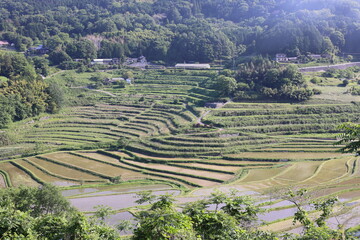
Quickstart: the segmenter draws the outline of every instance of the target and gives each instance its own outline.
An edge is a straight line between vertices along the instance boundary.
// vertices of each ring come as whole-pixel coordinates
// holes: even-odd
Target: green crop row
[[[267,115],[300,114],[304,115],[307,114],[323,114],[346,113],[354,113],[359,112],[360,106],[356,105],[327,105],[323,106],[311,106],[297,107],[290,109],[255,109],[257,108],[247,109],[236,110],[220,109],[213,112],[213,116],[240,116],[261,115]]]
[[[49,138],[54,141],[56,141],[56,139],[61,139],[69,141],[70,139],[70,141],[74,140],[76,141],[91,142],[93,143],[100,142],[104,139],[97,139],[81,138],[78,136],[74,136],[72,139],[71,137],[55,136],[54,135],[52,136],[34,135],[36,136],[29,134],[31,135],[27,135],[26,138],[41,138],[43,140]],[[114,140],[113,138],[112,140]]]
[[[196,86],[199,84],[196,82],[192,82],[175,80],[171,80],[171,82],[168,81],[170,80],[157,80],[139,79],[141,80],[136,80],[136,84],[159,84],[168,85],[168,84],[172,86],[181,86],[185,85],[192,86]]]
[[[261,136],[257,135],[257,136],[246,135],[242,135],[238,134],[228,134],[230,135],[224,134],[223,133],[224,137],[222,137],[218,134],[215,134],[218,136],[214,136],[202,137],[200,138],[193,135],[176,136],[164,137],[163,139],[167,141],[181,142],[190,143],[205,143],[224,144],[230,142],[236,141],[236,142],[248,140],[262,139],[266,138],[265,136]]]
[[[3,178],[5,182],[6,187],[11,187],[12,185],[9,174],[7,172],[0,169],[0,174]]]
[[[246,140],[237,142],[235,141],[224,144],[193,144],[185,142],[173,142],[165,141],[160,138],[152,138],[151,141],[141,140],[140,144],[144,145],[149,148],[156,150],[165,151],[169,151],[184,152],[188,151],[197,152],[209,151],[210,150],[214,151],[218,151],[224,148],[239,147],[247,146],[251,145],[255,146],[255,145],[271,143],[275,143],[280,141],[279,139],[271,138],[266,138],[255,140]]]
[[[309,119],[330,118],[348,118],[352,117],[357,116],[357,113],[338,113],[329,115],[318,114],[314,114],[304,115],[300,114],[270,115],[262,115],[240,116],[210,116],[205,119],[210,120],[208,121],[223,122],[244,121],[254,122],[255,121],[264,121],[277,120],[281,121],[286,120],[292,120],[292,121],[300,119]]]
[[[298,124],[296,125],[284,125],[286,126],[281,125],[267,126],[247,127],[237,128],[241,131],[249,132],[262,133],[274,133],[280,134],[286,132],[296,132],[294,131],[301,132],[311,132],[315,131],[332,132],[337,132],[336,127],[337,129],[337,124],[331,124],[327,125],[321,124],[314,124],[306,125],[302,124]]]
[[[193,157],[197,157],[200,155],[212,155],[219,156],[220,154],[220,152],[204,152],[201,154],[192,153],[186,152],[176,152],[172,151],[166,152],[154,152],[154,150],[150,148],[143,146],[142,146],[131,145],[126,147],[127,150],[140,153],[151,156],[158,157],[185,157],[183,158],[189,157],[189,158]]]
[[[151,121],[156,122],[156,121],[161,123],[165,125],[170,131],[174,131],[175,129],[174,125],[172,124],[171,120],[161,117],[152,117],[154,116],[150,115],[151,114],[147,115],[144,114],[138,117],[137,118],[137,119]],[[135,120],[134,122],[136,122]]]
[[[170,140],[166,138],[152,138],[151,141],[152,142],[160,144],[159,147],[162,146],[167,149],[169,149],[164,146],[184,147],[188,147],[189,151],[190,149],[203,148],[215,148],[213,149],[230,147],[242,145],[249,145],[266,143],[273,142],[276,140],[267,138],[263,137],[265,138],[256,138],[240,139],[232,140],[221,142],[215,142],[209,141],[208,143],[204,142],[198,142],[184,141],[180,141]]]
[[[255,126],[278,125],[283,124],[281,125],[302,124],[325,124],[334,123],[338,124],[351,121],[354,122],[359,122],[360,116],[356,114],[357,115],[336,117],[336,116],[325,117],[320,115],[316,118],[304,118],[302,115],[296,118],[282,119],[269,119],[265,120],[253,118],[254,119],[245,119],[239,118],[233,121],[231,120],[218,118],[216,119],[207,119],[210,123],[212,122],[219,126],[226,127],[234,127]]]
[[[147,134],[149,133],[149,129],[145,130],[145,129],[135,125],[136,126],[129,124],[122,126],[123,129],[127,129],[136,131],[141,132]]]
[[[291,160],[289,159],[280,159],[264,158],[245,158],[237,157],[223,156],[224,161],[225,160],[234,161],[249,161],[266,162],[287,162]]]

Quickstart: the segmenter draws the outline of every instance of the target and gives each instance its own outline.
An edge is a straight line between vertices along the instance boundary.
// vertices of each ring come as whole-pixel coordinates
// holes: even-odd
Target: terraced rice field
[[[360,198],[360,185],[359,160],[351,155],[345,155],[335,151],[340,147],[332,145],[338,132],[337,125],[349,121],[360,123],[360,105],[356,103],[321,100],[301,104],[257,102],[227,103],[222,107],[214,109],[204,108],[204,103],[213,100],[217,90],[205,89],[203,82],[210,78],[205,74],[191,71],[185,74],[162,73],[154,72],[137,72],[135,84],[122,89],[106,86],[103,90],[111,94],[96,93],[95,103],[82,106],[68,107],[59,114],[41,117],[18,125],[8,130],[18,136],[20,146],[27,149],[37,147],[40,152],[49,149],[66,150],[29,157],[23,157],[19,154],[10,162],[0,162],[0,170],[8,175],[12,185],[17,186],[21,184],[34,185],[45,182],[51,182],[60,186],[95,184],[110,184],[118,177],[121,182],[152,181],[171,184],[171,186],[180,186],[196,191],[197,187],[210,191],[215,188],[236,188],[243,189],[244,194],[269,191],[274,188],[305,187],[314,192],[314,196],[323,196],[336,194],[348,201],[355,201]],[[8,149],[0,147],[0,154],[12,155],[15,150],[9,145]],[[86,194],[79,194],[78,198],[102,199],[94,193],[92,197]],[[113,149],[119,139],[123,140],[118,147],[125,147],[123,151]],[[276,215],[280,210],[273,206],[266,206]],[[0,187],[5,185],[4,175],[0,175]],[[93,150],[74,151],[77,149],[97,149]],[[281,206],[291,210],[292,206],[285,205]]]

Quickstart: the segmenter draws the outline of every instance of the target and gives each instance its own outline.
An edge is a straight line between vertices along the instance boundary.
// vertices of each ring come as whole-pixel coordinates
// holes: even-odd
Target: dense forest
[[[55,64],[75,58],[114,57],[135,56],[145,55],[149,60],[161,60],[167,62],[182,62],[187,61],[210,62],[216,60],[233,60],[241,55],[286,53],[293,56],[303,55],[307,53],[328,54],[332,55],[342,52],[359,52],[358,40],[360,35],[360,2],[352,0],[315,0],[304,0],[296,1],[274,0],[253,1],[243,0],[172,0],[141,1],[133,0],[88,0],[84,1],[66,0],[53,1],[33,0],[1,0],[0,5],[0,29],[3,39],[13,43],[18,50],[25,50],[34,44],[44,44],[51,52],[49,58]]]

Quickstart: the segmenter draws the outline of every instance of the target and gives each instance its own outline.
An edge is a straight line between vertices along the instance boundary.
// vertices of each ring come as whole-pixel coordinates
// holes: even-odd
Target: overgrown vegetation
[[[62,100],[62,96],[61,91],[56,84],[47,85],[42,79],[37,76],[34,68],[23,55],[9,52],[0,52],[0,60],[1,64],[0,69],[0,75],[7,78],[7,80],[0,83],[0,106],[1,110],[0,115],[0,128],[4,128],[8,124],[13,121],[20,120],[30,117],[36,116],[44,112],[54,113],[58,111],[61,106]]]

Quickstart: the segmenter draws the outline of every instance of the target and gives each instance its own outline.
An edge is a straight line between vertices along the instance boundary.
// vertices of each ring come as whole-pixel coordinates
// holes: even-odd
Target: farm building
[[[175,68],[192,69],[209,69],[211,68],[209,64],[177,64],[176,63]]]
[[[92,60],[91,64],[94,65],[108,65],[119,64],[120,62],[121,61],[117,58],[114,58],[110,59],[96,59]]]

